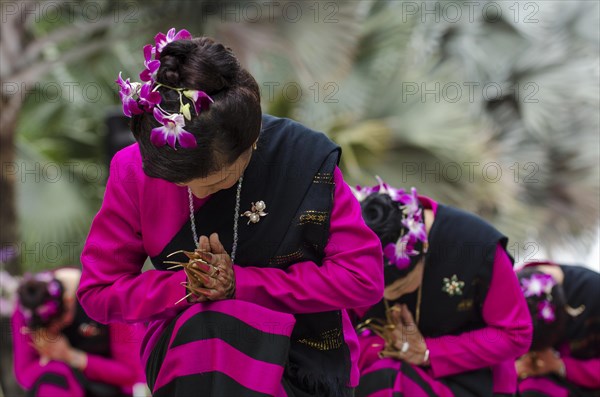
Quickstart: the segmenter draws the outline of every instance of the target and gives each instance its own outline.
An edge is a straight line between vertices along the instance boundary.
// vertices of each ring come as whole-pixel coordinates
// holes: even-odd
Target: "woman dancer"
[[[524,396],[549,396],[556,397],[579,396],[600,396],[600,274],[589,269],[579,266],[558,265],[547,261],[529,263],[517,273],[529,307],[534,328],[533,341],[529,352],[516,361],[516,366],[519,377],[519,395]]]
[[[345,309],[376,303],[383,292],[380,243],[361,218],[360,207],[337,167],[341,150],[323,135],[292,121],[261,114],[259,89],[255,80],[239,63],[231,50],[207,37],[194,38],[186,31],[157,34],[155,46],[144,47],[146,69],[141,75],[143,85],[119,78],[125,115],[132,116],[131,126],[137,143],[119,152],[113,159],[103,205],[93,223],[82,257],[84,274],[78,295],[91,316],[99,321],[150,321],[142,350],[149,385],[155,396],[191,395],[199,390],[206,396],[318,395],[323,396],[348,396],[358,381],[356,336]],[[142,265],[148,256],[156,269],[141,273]]]
[[[531,322],[512,267],[512,261],[505,251],[507,239],[494,228],[472,214],[437,203],[429,198],[417,195],[415,188],[409,193],[391,187],[380,181],[380,185],[373,188],[363,188],[356,191],[366,223],[374,230],[381,240],[385,256],[385,289],[383,301],[373,307],[358,311],[361,349],[359,365],[362,375],[356,396],[394,396],[398,393],[408,396],[491,396],[495,394],[513,394],[516,390],[514,359],[528,349],[531,336]]]
[[[17,381],[27,392],[27,396],[64,396],[113,397],[131,395],[133,384],[145,382],[143,370],[137,357],[143,332],[136,326],[114,324],[107,326],[96,323],[87,316],[77,301],[75,295],[81,272],[74,268],[62,268],[55,271],[26,275],[18,289],[18,304],[12,319],[14,351],[14,368]]]

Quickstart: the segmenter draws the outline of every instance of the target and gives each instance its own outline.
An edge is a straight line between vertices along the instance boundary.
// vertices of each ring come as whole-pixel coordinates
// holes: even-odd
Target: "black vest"
[[[439,204],[428,238],[429,249],[425,257],[425,262],[422,286],[422,297],[418,327],[424,337],[437,337],[445,335],[457,335],[486,326],[482,316],[482,308],[490,285],[496,249],[499,242],[504,249],[508,240],[496,229],[480,218],[470,213]],[[449,377],[447,384],[457,395],[491,395],[492,391],[491,369],[487,368]],[[418,291],[401,297],[395,302],[391,302],[390,306],[397,302],[406,304],[415,317]],[[450,294],[443,289],[455,274],[457,281],[465,283],[460,293]],[[385,319],[383,302],[369,311],[363,319],[374,317]]]
[[[569,344],[570,353],[573,357],[581,360],[585,360],[600,357],[600,274],[584,267],[576,266],[567,266],[561,265],[560,267],[564,274],[563,287],[565,294],[566,303],[571,307],[576,309],[584,305],[585,308],[581,314],[575,317],[568,316],[566,331],[566,341],[561,342],[559,345],[565,342]]]
[[[77,300],[75,316],[73,322],[61,331],[69,341],[72,347],[76,348],[90,354],[106,357],[111,357],[110,338],[110,331],[107,325],[100,324],[91,319],[85,312]]]
[[[333,174],[340,157],[340,148],[330,141],[324,134],[315,132],[291,120],[264,115],[258,146],[245,172],[241,191],[240,212],[250,210],[252,202],[265,201],[267,215],[255,224],[247,224],[247,218],[239,218],[238,245],[235,263],[240,266],[269,267],[284,269],[297,262],[311,261],[321,265],[329,235],[329,228],[334,189]],[[287,371],[302,389],[321,395],[341,395],[349,379],[350,364],[349,351],[343,336],[341,311],[309,314],[296,314],[296,323],[292,336],[290,356]],[[233,234],[233,216],[237,184],[231,188],[215,193],[195,214],[198,235],[208,235],[217,232],[226,250],[231,253]],[[195,247],[189,220],[160,254],[151,259],[156,269],[165,270],[169,265],[162,264],[168,254],[183,249],[192,251]]]

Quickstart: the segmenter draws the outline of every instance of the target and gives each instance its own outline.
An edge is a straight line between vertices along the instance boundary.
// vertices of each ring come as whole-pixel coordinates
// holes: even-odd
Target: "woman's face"
[[[190,188],[194,196],[198,198],[204,198],[221,190],[228,189],[232,187],[239,179],[248,165],[252,155],[252,148],[250,148],[239,157],[235,162],[219,171],[204,178],[199,178],[186,182],[176,184],[179,186],[185,186]]]
[[[404,277],[398,279],[389,285],[384,290],[384,298],[388,300],[396,300],[402,296],[413,292],[421,285],[423,277],[424,261],[422,258],[421,260],[415,267],[415,268]]]

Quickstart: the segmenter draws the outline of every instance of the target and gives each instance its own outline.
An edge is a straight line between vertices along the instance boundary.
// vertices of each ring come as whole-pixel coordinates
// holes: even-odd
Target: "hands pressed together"
[[[565,376],[565,370],[564,363],[557,352],[550,348],[536,352],[529,352],[517,360],[515,364],[517,373],[520,379],[535,376],[539,376],[551,374],[556,374],[563,377]]]
[[[385,338],[386,342],[385,348],[379,354],[381,358],[389,357],[415,365],[429,365],[429,355],[426,343],[413,318],[412,314],[406,305],[395,305],[389,309],[389,318],[394,326],[390,327]]]
[[[199,241],[199,246],[194,252],[187,266],[184,266],[188,279],[186,286],[191,295],[188,296],[188,301],[193,302],[215,301],[232,298],[235,294],[235,274],[233,268],[233,264],[230,256],[226,251],[219,239],[218,234],[214,233],[209,236],[200,236]]]
[[[72,367],[83,371],[87,365],[87,353],[76,349],[71,346],[67,338],[61,333],[56,334],[49,332],[45,329],[41,329],[36,331],[28,331],[32,340],[31,344],[37,351],[40,356],[40,364],[45,365],[52,361],[60,361],[66,363]]]

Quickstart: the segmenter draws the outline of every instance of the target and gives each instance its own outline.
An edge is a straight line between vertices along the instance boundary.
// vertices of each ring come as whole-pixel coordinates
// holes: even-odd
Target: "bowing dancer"
[[[131,396],[134,385],[145,382],[144,373],[138,355],[143,331],[141,327],[122,324],[101,325],[90,319],[82,309],[75,296],[81,273],[77,268],[62,268],[53,271],[26,275],[17,290],[18,300],[12,319],[15,376],[17,381],[27,392],[27,396],[113,397]]]
[[[346,308],[375,304],[383,294],[382,256],[379,240],[362,220],[360,207],[337,166],[341,150],[324,135],[293,121],[261,114],[259,87],[253,77],[242,67],[231,50],[211,39],[173,30],[156,35],[156,44],[144,47],[146,70],[140,74],[143,85],[118,78],[125,114],[132,117],[131,127],[137,142],[113,157],[103,205],[93,222],[82,257],[83,273],[79,296],[84,307],[97,321],[150,322],[141,351],[149,385],[155,396],[189,396],[201,390],[203,396],[350,396],[358,382],[358,343]],[[140,272],[148,256],[156,269]]]
[[[531,338],[531,321],[512,266],[512,261],[505,250],[507,238],[487,223],[472,214],[438,203],[427,197],[418,196],[414,187],[410,193],[396,189],[380,181],[378,186],[356,190],[366,223],[381,239],[385,260],[384,268],[385,286],[384,299],[373,307],[356,310],[361,350],[359,365],[361,377],[356,397],[409,396],[473,396],[512,395],[516,390],[517,381],[514,365],[515,358],[527,351]]]
[[[530,310],[534,330],[532,344],[529,352],[516,361],[516,367],[519,377],[519,392],[520,396],[583,397],[600,396],[600,274],[587,268],[579,266],[560,265],[547,261],[527,263],[517,274]]]

